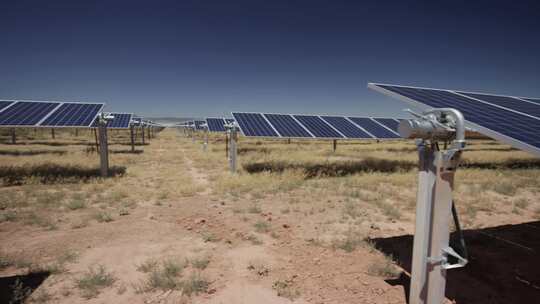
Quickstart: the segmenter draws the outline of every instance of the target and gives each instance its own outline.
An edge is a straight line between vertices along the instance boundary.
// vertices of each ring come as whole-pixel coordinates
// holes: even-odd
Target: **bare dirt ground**
[[[405,303],[414,219],[416,160],[413,143],[401,141],[386,143],[339,143],[337,152],[332,152],[330,142],[294,142],[240,140],[239,157],[241,170],[235,176],[228,173],[222,136],[212,136],[208,151],[203,153],[200,139],[194,141],[176,130],[167,129],[145,146],[137,146],[142,153],[130,154],[125,133],[111,133],[111,165],[125,167],[125,173],[106,179],[96,178],[88,168],[97,168],[98,158],[91,150],[92,136],[84,132],[78,137],[64,132],[53,141],[45,134],[29,132],[20,138],[18,145],[0,144],[0,172],[3,184],[0,188],[0,282],[2,301],[17,299],[37,303]],[[468,303],[523,303],[540,296],[538,220],[540,216],[540,162],[525,153],[485,140],[472,143],[457,176],[456,202],[470,245],[471,265],[449,274],[447,302]]]

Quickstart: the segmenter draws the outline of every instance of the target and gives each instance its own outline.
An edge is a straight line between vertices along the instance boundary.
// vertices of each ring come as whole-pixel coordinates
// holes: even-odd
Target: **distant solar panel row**
[[[521,149],[540,155],[540,104],[535,104],[533,99],[522,100],[516,97],[462,92],[454,91],[380,84],[368,84],[369,87],[425,108],[454,108],[462,112],[466,120],[472,127],[486,135],[502,141]]]
[[[194,123],[195,129],[200,130],[204,129],[204,124],[205,126],[206,121],[202,120],[195,120]]]
[[[307,115],[277,114],[251,113],[237,113],[232,113],[239,126],[241,131],[245,136],[252,137],[273,137],[296,138],[314,138],[337,139],[392,139],[399,138],[397,131],[397,125],[399,121],[391,118],[384,118],[382,122],[372,118],[364,117],[325,116]]]
[[[111,114],[109,115],[113,117],[112,119],[107,121],[107,128],[116,129],[126,129],[130,127],[131,122],[133,114],[129,113],[109,113]]]
[[[211,132],[225,132],[225,120],[222,118],[206,118],[206,121],[208,129]]]
[[[103,107],[104,104],[60,102],[21,101],[0,101],[0,126],[7,127],[22,127],[26,126],[45,127],[89,127]]]

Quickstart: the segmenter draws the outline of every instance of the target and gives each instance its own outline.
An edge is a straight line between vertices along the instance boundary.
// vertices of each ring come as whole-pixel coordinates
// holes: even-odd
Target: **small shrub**
[[[195,258],[191,260],[191,263],[192,267],[202,270],[203,270],[209,265],[210,261],[211,260],[207,257],[201,257],[199,258]]]
[[[191,276],[182,283],[182,287],[183,293],[189,296],[193,295],[193,294],[197,295],[200,293],[205,292],[207,291],[209,286],[209,282],[203,278],[201,276],[199,273],[193,273]]]
[[[67,204],[67,208],[71,210],[74,210],[86,208],[86,203],[82,200],[72,200]]]
[[[115,278],[111,273],[107,272],[103,265],[100,265],[95,268],[90,268],[81,278],[76,281],[76,285],[82,292],[83,297],[89,299],[94,297],[98,295],[101,289],[110,286],[115,282]]]
[[[248,208],[248,212],[252,214],[260,214],[262,211],[260,207],[256,205],[253,205]]]
[[[256,232],[262,233],[266,233],[269,232],[271,227],[269,223],[263,220],[258,220],[254,225]]]
[[[378,261],[372,263],[368,268],[367,273],[373,276],[377,276],[385,278],[393,278],[397,277],[400,273],[400,272],[394,264],[391,257],[387,256],[385,256],[383,261],[382,262],[378,262]]]
[[[107,212],[106,211],[102,211],[95,214],[94,217],[97,221],[101,223],[106,222],[104,223],[110,222],[114,220],[111,215]]]

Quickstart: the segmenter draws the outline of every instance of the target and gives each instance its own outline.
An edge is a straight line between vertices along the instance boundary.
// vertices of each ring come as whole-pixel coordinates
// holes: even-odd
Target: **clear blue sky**
[[[374,1],[307,0],[303,1],[213,0],[179,1],[50,1],[2,0],[0,6],[0,98],[19,99],[105,101],[110,111],[130,111],[149,116],[223,116],[232,110],[252,111],[370,115],[401,115],[403,104],[365,88],[368,81],[482,91],[540,97],[540,5],[538,1]]]

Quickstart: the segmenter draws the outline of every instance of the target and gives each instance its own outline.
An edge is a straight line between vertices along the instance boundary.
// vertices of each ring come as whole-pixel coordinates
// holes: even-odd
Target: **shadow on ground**
[[[34,290],[37,289],[50,274],[51,273],[45,272],[36,272],[23,275],[19,275],[7,277],[0,277],[0,303],[11,303],[15,304],[24,303]]]
[[[32,150],[28,151],[14,150],[0,150],[0,155],[15,156],[30,156],[46,154],[61,155],[63,155],[67,153],[67,151],[61,150]]]
[[[0,166],[0,182],[5,186],[21,185],[28,180],[37,181],[44,184],[85,182],[89,180],[101,177],[99,168],[76,166],[78,165],[62,165],[50,163],[35,165],[11,166]],[[120,166],[112,166],[109,170],[109,176],[120,176],[124,175],[126,171],[126,167]]]
[[[126,150],[110,150],[109,153],[114,154],[141,154],[145,151],[141,150],[137,150],[133,151],[130,149]]]
[[[479,303],[501,304],[536,303],[540,297],[540,221],[515,225],[509,225],[464,231],[465,240],[468,246],[469,264],[464,268],[449,270],[447,274],[446,297],[458,303],[474,304]],[[388,255],[392,255],[395,261],[403,268],[410,273],[411,267],[413,236],[408,235],[395,237],[371,239],[376,248]],[[402,285],[408,300],[408,295],[410,280],[406,274],[402,274],[399,278],[386,281],[392,285]]]
[[[320,177],[329,177],[344,176],[362,172],[386,172],[386,173],[402,171],[409,171],[417,166],[416,162],[369,158],[356,161],[340,161],[321,163],[293,163],[282,161],[273,161],[250,163],[243,165],[244,169],[249,173],[270,172],[282,172],[286,170],[302,170],[307,178]]]

